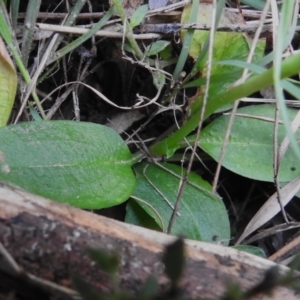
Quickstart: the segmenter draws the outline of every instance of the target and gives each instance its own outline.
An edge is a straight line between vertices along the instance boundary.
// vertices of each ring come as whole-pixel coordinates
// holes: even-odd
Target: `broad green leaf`
[[[217,235],[222,240],[228,241],[230,234],[229,222],[225,206],[220,198],[211,194],[208,190],[211,186],[195,173],[191,173],[189,177],[190,183],[186,185],[182,199],[179,214],[176,218],[172,229],[171,234],[178,235],[184,235],[184,237],[204,241],[213,242],[213,237]],[[162,231],[166,231],[177,197],[178,188],[180,179],[174,175],[181,176],[184,170],[178,166],[164,163],[163,166],[172,172],[172,174],[153,164],[141,163],[133,167],[137,176],[137,186],[132,196],[144,201],[135,201],[145,212],[151,216],[160,227]]]
[[[160,40],[157,41],[151,44],[151,46],[148,52],[147,51],[147,56],[150,56],[158,54],[160,52],[166,48],[170,43],[170,41]]]
[[[15,97],[16,93],[17,85],[17,75],[12,61],[0,36],[0,127],[5,126],[10,116]]]
[[[134,224],[141,227],[145,227],[154,230],[160,231],[160,227],[159,226],[151,216],[138,204],[136,199],[130,199],[127,204],[126,208],[126,212],[125,221],[127,223]]]
[[[237,81],[241,77],[243,70],[239,66],[224,64],[214,64],[214,62],[229,60],[246,61],[249,54],[252,41],[250,37],[242,33],[228,32],[216,32],[214,36],[211,76],[223,76],[223,80],[218,82],[211,82],[208,95],[209,95],[208,101],[227,89]],[[209,36],[209,31],[196,30],[194,34],[189,53],[193,57],[196,61],[203,46]],[[211,24],[212,20],[212,4],[206,3],[201,3],[199,7],[197,24]],[[222,13],[220,21],[220,25],[243,24],[243,18],[237,14],[228,12],[226,13]],[[262,57],[264,53],[265,41],[259,41],[256,47],[254,58],[254,61]],[[191,107],[191,111],[197,113],[201,105],[205,88],[203,89]],[[181,22],[184,23],[188,23],[187,21],[191,12],[191,6],[186,6],[183,12]],[[206,77],[207,73],[207,68],[204,64],[201,69],[201,78]],[[184,40],[186,31],[182,30],[182,36]],[[205,59],[203,63],[207,63]],[[231,72],[231,76],[227,75]]]
[[[254,105],[238,109],[237,113],[258,117],[252,118],[240,116],[236,116],[229,139],[222,165],[233,172],[252,179],[272,182],[274,177],[273,164],[273,156],[274,124],[270,120],[274,120],[275,110],[275,105]],[[221,116],[204,128],[201,134],[199,143],[200,147],[217,161],[218,161],[226,130],[229,118],[229,116]],[[293,150],[290,147],[285,154],[281,163],[279,173],[279,182],[288,182],[300,175],[300,171],[299,162]],[[284,126],[280,123],[278,133],[278,143],[282,141],[286,134]],[[288,113],[291,121],[296,116],[297,110],[289,108]],[[299,140],[300,136],[300,132],[296,131],[296,139]],[[258,118],[269,118],[268,122]],[[193,141],[194,136],[188,138]]]
[[[223,84],[224,80],[224,76],[225,77],[229,80],[235,81],[237,75],[235,73],[241,74],[240,73],[240,71],[236,71],[234,72],[229,72],[225,74],[221,74],[219,75],[217,74],[210,77],[210,82],[211,84],[215,84],[218,83]],[[203,77],[196,79],[188,83],[184,86],[185,88],[198,87],[205,86],[206,84],[207,78]]]
[[[255,255],[264,258],[266,258],[266,256],[264,252],[261,248],[249,245],[240,245],[236,246],[233,246],[232,248]]]
[[[141,24],[141,23],[145,18],[146,15],[148,11],[148,6],[147,4],[139,6],[137,9],[136,9],[131,17],[130,21],[130,25],[132,29],[133,28]]]
[[[108,127],[94,124],[68,121],[42,121],[23,123],[5,127],[0,129],[0,180],[16,185],[31,192],[51,199],[60,202],[83,208],[101,208],[113,206],[123,202],[128,199],[134,189],[136,180],[131,167],[132,155],[123,141],[117,133]]]

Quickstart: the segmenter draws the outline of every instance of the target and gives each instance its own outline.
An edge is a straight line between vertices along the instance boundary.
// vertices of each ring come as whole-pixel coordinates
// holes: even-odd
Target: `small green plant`
[[[131,154],[125,143],[117,133],[103,125],[68,121],[29,122],[0,128],[0,180],[20,187],[58,202],[63,202],[77,207],[94,209],[114,206],[128,200],[126,220],[131,223],[142,225],[173,234],[183,234],[188,238],[212,242],[216,236],[227,245],[230,238],[230,226],[225,206],[210,184],[188,169],[161,162],[154,157],[172,157],[178,149],[191,149],[191,145],[198,146],[217,161],[222,155],[222,147],[227,125],[230,117],[226,115],[218,117],[200,132],[190,135],[197,128],[201,129],[204,120],[233,106],[234,102],[264,88],[275,85],[284,123],[278,125],[277,138],[278,145],[284,140],[287,131],[293,148],[287,150],[278,169],[278,181],[284,183],[290,182],[300,175],[298,145],[293,142],[299,138],[299,132],[294,133],[286,129],[297,113],[295,109],[286,109],[282,95],[283,88],[299,99],[299,86],[288,78],[300,72],[300,54],[296,53],[282,61],[281,56],[293,35],[285,35],[290,27],[295,25],[292,8],[296,1],[285,1],[282,7],[282,18],[278,42],[282,46],[263,58],[264,43],[259,42],[251,55],[251,40],[240,33],[205,32],[188,29],[182,32],[183,47],[173,74],[173,81],[169,92],[162,96],[162,103],[170,103],[174,95],[184,88],[197,87],[200,92],[189,107],[185,123],[169,135],[155,142],[147,149],[154,159],[144,162],[146,155],[140,152]],[[273,144],[273,121],[276,106],[262,105],[237,109],[235,121],[228,139],[225,155],[221,161],[221,165],[243,176],[259,180],[273,181],[274,173],[271,151]],[[133,37],[132,29],[141,23],[147,12],[147,7],[139,7],[139,14],[134,14],[129,24],[119,0],[114,0],[114,5],[90,31],[58,51],[53,46],[53,52],[46,65],[56,61],[89,38],[104,25],[116,8],[126,28],[127,45],[139,60],[151,67],[159,65],[159,61],[151,58],[168,48],[168,41],[158,41],[143,52]],[[195,22],[203,17],[202,13],[205,8],[215,22],[226,22],[222,13],[225,1],[219,1],[215,16],[209,6],[203,6],[198,10],[199,1],[194,0],[191,6],[184,9],[182,23]],[[153,82],[159,92],[167,79],[162,69],[154,69]],[[11,37],[5,29],[7,23],[0,13],[0,32],[10,49],[14,49]],[[195,62],[191,72],[180,82],[180,77],[188,55],[194,58]],[[17,54],[14,50],[14,55],[26,83],[32,83]],[[252,73],[242,83],[237,82],[245,68]],[[274,59],[274,66],[268,69],[264,66]],[[40,113],[44,117],[43,110],[36,98]]]

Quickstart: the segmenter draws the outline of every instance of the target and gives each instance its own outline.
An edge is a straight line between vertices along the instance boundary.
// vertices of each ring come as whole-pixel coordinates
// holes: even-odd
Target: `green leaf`
[[[170,41],[160,40],[157,41],[151,44],[151,46],[148,52],[147,51],[147,56],[150,56],[158,54],[160,52],[166,48],[170,43]]]
[[[210,77],[210,82],[211,84],[215,84],[218,83],[223,84],[224,80],[224,76],[225,77],[229,80],[232,80],[233,83],[237,76],[236,74],[238,73],[239,75],[240,73],[241,72],[236,70],[235,72],[231,72],[231,71],[225,74],[224,73],[219,75],[219,74],[214,75]],[[191,81],[184,86],[186,88],[196,87],[205,86],[207,79],[206,77],[202,77],[195,80]]]
[[[222,164],[226,168],[242,176],[258,180],[273,182],[274,178],[273,163],[273,139],[274,123],[258,119],[240,116],[236,116],[232,129],[224,158]],[[204,128],[201,134],[199,143],[200,147],[217,161],[218,161],[229,118],[229,116],[221,116]],[[289,148],[285,154],[281,163],[279,173],[279,182],[288,182],[300,175],[300,169],[298,160],[292,148]],[[237,113],[242,114],[259,117],[265,117],[273,120],[275,113],[275,106],[267,104],[265,105],[254,105],[238,109]],[[280,123],[278,133],[278,143],[282,141],[286,134],[284,126]],[[295,117],[297,110],[289,108],[288,113],[291,121]],[[296,131],[296,139],[299,140],[300,136],[300,132]],[[196,136],[192,136],[188,139],[193,140]]]
[[[183,39],[182,47],[175,69],[173,73],[173,79],[177,81],[180,77],[183,70],[188,57],[189,51],[193,37],[195,31],[193,30],[187,30],[185,35],[185,39]],[[185,21],[181,20],[181,24],[182,23],[192,24],[197,22],[197,16],[199,5],[200,5],[198,0],[192,0],[192,1],[191,5],[188,5],[190,12],[191,12]],[[186,6],[184,10],[187,8]]]
[[[249,245],[240,245],[236,246],[233,246],[232,248],[252,254],[263,258],[266,258],[266,254],[264,252],[261,248]]]
[[[211,194],[208,190],[212,187],[196,174],[192,172],[189,176],[189,184],[186,185],[181,202],[179,213],[175,220],[171,233],[175,235],[183,235],[187,238],[212,242],[215,235],[219,236],[221,240],[228,240],[230,236],[230,231],[228,218],[225,206],[220,198]],[[151,216],[160,227],[162,231],[166,231],[176,200],[180,180],[178,177],[184,173],[184,170],[178,166],[164,163],[162,166],[171,171],[169,172],[153,164],[141,163],[134,167],[137,177],[137,185],[135,190],[133,196],[144,201],[135,201],[145,212]]]
[[[131,167],[133,157],[124,142],[116,132],[107,127],[90,123],[84,123],[68,121],[53,121],[43,122],[31,122],[0,128],[0,180],[14,184],[29,191],[56,201],[83,208],[101,208],[113,206],[126,201],[134,189],[136,180]]]
[[[173,49],[172,45],[169,44],[166,48],[163,49],[160,53],[161,60],[166,60],[171,57],[171,56]]]
[[[234,65],[224,64],[216,64],[214,63],[226,60],[246,61],[249,54],[252,41],[250,37],[242,33],[228,32],[216,32],[214,36],[213,53],[211,71],[211,76],[223,76],[223,80],[218,82],[210,82],[208,95],[209,95],[208,101],[227,89],[236,81],[241,77],[243,71],[238,64]],[[209,37],[210,32],[206,31],[196,30],[194,34],[189,53],[196,61],[206,41]],[[212,11],[212,4],[202,3],[199,7],[197,23],[202,24],[210,24],[213,16]],[[220,21],[220,25],[229,25],[233,23],[238,24],[243,22],[242,18],[229,12],[227,13],[223,12]],[[199,110],[201,106],[205,89],[203,89],[196,101],[191,107],[192,114],[194,113],[199,114]],[[259,41],[255,50],[254,61],[262,57],[264,53],[265,41]],[[190,6],[186,6],[182,15],[181,23],[187,23],[190,13]],[[201,77],[206,77],[207,73],[207,68],[204,64],[201,69]],[[182,30],[183,39],[185,38],[186,30]],[[202,64],[206,63],[205,59]],[[231,76],[227,75],[231,72]]]
[[[28,106],[30,113],[34,121],[43,121],[43,120],[34,108],[32,104],[29,103]]]
[[[154,230],[160,231],[160,228],[153,218],[138,204],[138,200],[136,200],[130,199],[127,204],[126,207],[126,211],[125,222]]]
[[[147,4],[139,6],[137,9],[136,9],[131,17],[130,21],[130,25],[132,29],[133,28],[141,24],[141,23],[144,19],[148,11],[148,6]]]
[[[152,72],[153,79],[153,83],[155,87],[159,90],[161,88],[165,85],[166,78],[165,74],[162,74],[164,73],[157,71],[153,71],[155,72]]]
[[[5,126],[10,116],[14,101],[16,93],[17,85],[17,75],[12,61],[0,36],[0,127]]]

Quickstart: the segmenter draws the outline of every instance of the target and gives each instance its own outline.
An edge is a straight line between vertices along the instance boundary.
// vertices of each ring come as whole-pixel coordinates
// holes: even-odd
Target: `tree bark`
[[[113,220],[63,204],[56,203],[46,199],[0,183],[0,240],[9,255],[0,252],[0,295],[12,291],[25,299],[28,294],[19,292],[16,283],[23,278],[40,278],[33,282],[39,286],[44,279],[64,287],[56,299],[67,299],[65,293],[72,299],[77,294],[70,290],[72,286],[70,275],[77,274],[100,290],[110,292],[112,287],[107,274],[103,272],[94,264],[86,253],[87,247],[105,250],[109,253],[117,253],[120,258],[120,267],[118,273],[121,289],[135,295],[150,274],[155,275],[158,279],[161,291],[167,288],[169,283],[164,273],[161,257],[165,246],[174,241],[175,237]],[[186,267],[181,283],[184,296],[192,298],[219,299],[224,293],[228,282],[239,284],[245,291],[259,283],[264,277],[265,272],[277,264],[264,259],[220,245],[189,240],[185,240]],[[284,287],[277,287],[271,299],[299,299],[292,290]],[[8,258],[10,254],[23,271],[13,270]],[[278,266],[281,274],[285,274],[289,269],[283,266]],[[51,294],[51,284],[46,284],[45,291]],[[256,299],[269,299],[265,296]]]

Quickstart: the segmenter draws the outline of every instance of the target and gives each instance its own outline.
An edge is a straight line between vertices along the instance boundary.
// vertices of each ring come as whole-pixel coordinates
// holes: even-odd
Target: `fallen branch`
[[[0,240],[5,249],[22,270],[22,276],[11,265],[0,251],[0,283],[3,282],[3,276],[15,276],[25,278],[30,273],[42,280],[47,280],[68,288],[72,288],[70,274],[77,274],[101,290],[109,292],[112,288],[106,274],[97,268],[91,261],[86,252],[87,247],[98,248],[106,251],[118,253],[121,260],[121,264],[118,275],[120,280],[121,288],[130,293],[135,294],[150,274],[156,275],[162,290],[169,284],[165,275],[161,261],[161,256],[164,246],[175,240],[172,236],[123,223],[88,212],[51,201],[15,188],[0,184]],[[181,282],[186,296],[193,298],[201,297],[205,299],[219,298],[224,292],[226,288],[226,282],[230,281],[238,284],[244,289],[249,289],[261,281],[266,271],[276,264],[267,260],[223,246],[189,240],[185,240],[187,258],[185,274]],[[273,299],[298,299],[292,290],[278,286]],[[21,292],[14,286],[6,282],[5,291],[10,290],[17,294]],[[289,269],[283,266],[279,266],[280,273],[285,274]],[[0,284],[0,293],[5,288]],[[76,295],[71,293],[69,300]]]

